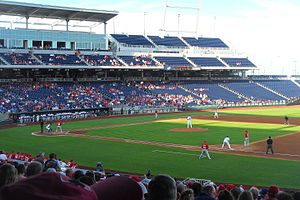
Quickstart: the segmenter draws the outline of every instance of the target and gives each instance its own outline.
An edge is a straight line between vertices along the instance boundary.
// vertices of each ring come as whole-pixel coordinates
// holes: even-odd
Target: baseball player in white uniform
[[[189,115],[187,118],[187,128],[192,128],[192,117]]]
[[[218,119],[219,117],[217,109],[214,113],[214,119]]]
[[[231,151],[232,149],[230,145],[230,140],[229,136],[226,136],[223,141],[222,147],[221,148],[223,149],[225,145],[226,144]]]

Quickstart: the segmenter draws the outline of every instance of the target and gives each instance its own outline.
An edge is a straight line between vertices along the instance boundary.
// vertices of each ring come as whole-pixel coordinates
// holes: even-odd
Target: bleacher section
[[[166,66],[191,66],[193,65],[184,58],[182,57],[165,57],[159,56],[157,57],[153,57],[156,59],[163,65]]]
[[[130,66],[155,66],[156,64],[156,63],[151,57],[147,56],[119,56],[120,60],[121,59]]]
[[[43,62],[44,64],[49,65],[79,65],[86,66],[86,63],[80,60],[76,55],[72,54],[36,54],[35,56]]]
[[[246,81],[232,81],[228,82],[224,82],[220,83],[231,89],[250,98],[252,100],[260,101],[277,100],[283,100],[285,99],[281,97],[272,92],[261,87],[252,82]]]
[[[40,64],[28,53],[15,53],[11,52],[13,53],[0,53],[0,56],[8,62],[9,64],[14,65],[35,65]],[[2,61],[0,64],[4,64]]]
[[[86,61],[88,63],[93,66],[122,66],[123,64],[117,60],[114,56],[104,55],[84,55],[83,57]]]
[[[192,91],[198,94],[207,94],[210,99],[213,100],[223,100],[227,102],[240,102],[244,101],[244,99],[239,97],[235,94],[218,86],[217,84],[210,83],[198,81],[190,81],[184,83],[183,86],[191,91]]]
[[[217,38],[206,38],[200,37],[202,38],[187,37],[183,37],[183,38],[190,46],[194,46],[206,48],[228,48],[228,47],[221,39]]]
[[[190,60],[198,66],[201,67],[225,67],[225,65],[216,58],[208,57],[188,57]]]
[[[231,67],[256,67],[251,61],[246,58],[220,58],[225,62]]]
[[[295,97],[300,96],[300,86],[299,88],[296,84],[289,80],[264,80],[259,81],[255,81],[273,90],[278,92],[279,93],[288,97]]]
[[[119,42],[119,43],[124,44],[135,46],[149,46],[153,47],[153,44],[144,37],[145,36],[139,35],[132,35],[116,34],[111,34],[111,36]]]
[[[180,40],[180,38],[173,36],[175,37],[169,36],[162,37],[156,36],[148,36],[148,38],[152,40],[155,44],[159,46],[174,47],[187,47],[187,46],[184,42]]]

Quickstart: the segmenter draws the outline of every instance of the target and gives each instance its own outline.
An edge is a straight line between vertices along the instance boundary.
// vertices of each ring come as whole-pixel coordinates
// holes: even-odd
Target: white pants
[[[223,150],[225,143],[227,145],[229,149],[232,149],[229,142],[223,142],[221,149],[222,148]]]
[[[189,121],[188,119],[187,124],[187,128],[192,128],[192,121]]]
[[[61,126],[57,126],[56,133],[59,129],[60,131],[61,133],[62,131],[62,127]]]
[[[211,159],[211,158],[209,154],[207,149],[202,149],[202,151],[199,157],[200,160],[202,158],[204,153],[205,153],[209,160]]]
[[[249,146],[249,138],[245,138],[244,143],[244,147]]]

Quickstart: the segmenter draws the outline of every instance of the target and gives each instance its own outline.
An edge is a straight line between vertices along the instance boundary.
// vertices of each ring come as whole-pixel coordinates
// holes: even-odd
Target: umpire
[[[270,135],[267,141],[266,140],[267,144],[267,148],[266,153],[267,155],[270,148],[272,154],[274,154],[273,147],[273,139],[272,141],[271,137]]]

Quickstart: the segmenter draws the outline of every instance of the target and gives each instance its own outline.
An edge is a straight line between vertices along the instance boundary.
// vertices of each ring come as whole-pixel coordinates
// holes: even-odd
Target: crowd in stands
[[[274,185],[267,188],[259,188],[255,186],[246,186],[230,184],[216,184],[207,180],[205,181],[197,179],[178,180],[168,175],[159,175],[153,176],[150,169],[144,176],[130,175],[122,175],[115,173],[105,173],[101,162],[97,163],[95,170],[87,170],[77,169],[72,166],[64,168],[62,166],[57,158],[55,153],[51,153],[48,158],[44,158],[44,154],[41,152],[34,158],[24,164],[16,161],[16,153],[6,154],[0,150],[0,199],[6,200],[25,199],[51,200],[58,199],[81,200],[165,200],[300,200],[300,192],[290,191],[283,191],[278,187]],[[28,154],[23,155],[28,157]]]
[[[157,106],[200,105],[220,105],[231,102],[234,103],[245,103],[249,102],[266,103],[270,103],[275,102],[272,100],[262,100],[254,98],[250,100],[246,100],[241,97],[235,102],[220,98],[215,98],[219,95],[213,93],[213,89],[208,92],[203,88],[194,88],[193,90],[184,87],[188,84],[177,82],[123,82],[119,81],[117,82],[22,82],[2,83],[0,86],[0,112],[7,113],[16,113],[42,111],[57,110],[85,109],[118,106]],[[79,113],[73,115],[73,113],[66,118],[78,118]],[[210,94],[214,94],[214,98],[210,97]]]

